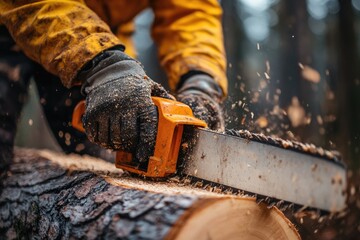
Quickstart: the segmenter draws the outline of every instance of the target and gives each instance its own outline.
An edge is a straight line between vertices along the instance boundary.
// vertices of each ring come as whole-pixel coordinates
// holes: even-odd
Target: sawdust
[[[172,194],[170,195],[177,194],[194,195],[204,197],[229,197],[229,195],[219,193],[211,192],[198,188],[193,187],[190,185],[180,185],[176,182],[172,182],[171,180],[164,182],[157,182],[149,180],[145,180],[137,178],[127,177],[116,178],[106,177],[105,180],[114,185],[121,186],[126,188],[130,188],[141,189],[157,193]]]
[[[301,75],[303,78],[303,79],[316,84],[320,82],[321,78],[321,76],[319,72],[313,68],[309,66],[299,63],[299,66],[301,70]]]
[[[115,167],[114,164],[104,161],[104,160],[86,155],[81,156],[76,154],[67,154],[69,155],[48,150],[37,150],[33,149],[15,148],[15,155],[21,157],[38,155],[39,156],[47,159],[70,171],[88,171],[99,175],[105,178],[105,180],[111,184],[128,188],[139,189],[158,193],[171,194],[179,194],[194,195],[204,197],[229,197],[229,195],[219,193],[211,192],[191,186],[191,184],[179,183],[170,179],[162,181],[157,181],[135,177],[131,176],[122,170]]]
[[[115,168],[114,164],[107,162],[104,160],[87,155],[67,154],[67,155],[62,153],[56,152],[49,150],[42,150],[28,149],[18,148],[14,151],[16,155],[27,153],[36,154],[49,160],[59,165],[63,168],[71,170],[84,171],[88,171],[93,172],[97,174],[104,175],[117,176],[121,176],[125,174],[121,169]]]

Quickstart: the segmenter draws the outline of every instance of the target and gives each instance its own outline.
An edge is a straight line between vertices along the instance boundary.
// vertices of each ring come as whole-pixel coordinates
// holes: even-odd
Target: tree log
[[[264,204],[257,204],[253,198],[235,196],[213,193],[174,182],[157,182],[144,180],[129,176],[121,170],[115,169],[114,165],[91,157],[82,157],[75,155],[64,155],[43,150],[34,150],[16,149],[14,161],[8,172],[2,174],[0,196],[0,239],[108,239],[254,239],[300,239],[295,228],[276,207],[269,209]]]

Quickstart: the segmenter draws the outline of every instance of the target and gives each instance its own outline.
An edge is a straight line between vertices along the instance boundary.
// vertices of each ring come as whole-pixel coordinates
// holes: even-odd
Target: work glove
[[[186,104],[190,106],[195,116],[196,117],[206,122],[209,128],[214,130],[223,131],[225,130],[225,125],[224,121],[223,112],[220,106],[223,93],[221,89],[214,79],[208,75],[203,73],[197,73],[195,74],[191,74],[191,76],[181,81],[182,85],[178,88],[177,93],[177,100]]]
[[[84,83],[82,87],[82,91],[86,96],[86,107],[83,122],[86,134],[90,140],[106,148],[114,150],[120,150],[133,153],[133,154],[139,162],[146,162],[151,155],[153,155],[157,132],[158,115],[156,106],[152,102],[151,96],[156,96],[166,98],[171,98],[167,92],[161,85],[156,83],[147,76],[139,62],[131,58],[119,50],[107,50],[88,64],[80,74],[80,79],[84,79]]]

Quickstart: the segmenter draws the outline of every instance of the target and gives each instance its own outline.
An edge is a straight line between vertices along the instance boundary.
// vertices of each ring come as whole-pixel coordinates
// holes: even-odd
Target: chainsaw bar
[[[345,168],[338,153],[318,148],[311,144],[307,144],[270,137],[260,134],[255,134],[245,130],[240,131],[228,130],[224,134],[204,129],[185,128],[181,154],[179,159],[183,160],[179,167],[181,175],[188,176],[193,185],[212,191],[229,191],[241,194],[245,194],[256,197],[260,201],[267,203],[269,207],[276,206],[282,209],[292,207],[304,209],[306,208],[317,209],[329,212],[338,212],[346,208],[346,173]]]

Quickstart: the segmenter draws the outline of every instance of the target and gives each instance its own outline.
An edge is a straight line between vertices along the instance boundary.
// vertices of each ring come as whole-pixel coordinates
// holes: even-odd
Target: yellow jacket
[[[5,24],[16,42],[28,57],[41,64],[50,72],[60,77],[64,85],[68,87],[82,83],[76,82],[76,75],[83,65],[102,51],[123,44],[128,47],[127,53],[134,55],[130,38],[132,30],[132,20],[142,10],[150,6],[154,10],[155,20],[152,30],[152,35],[158,47],[160,63],[164,68],[168,76],[170,87],[174,90],[181,76],[191,70],[201,70],[211,74],[227,94],[226,63],[223,42],[221,22],[222,11],[217,0],[94,0],[79,1],[63,0],[48,0],[40,1],[20,0],[16,1],[8,0],[0,0],[0,23]]]

